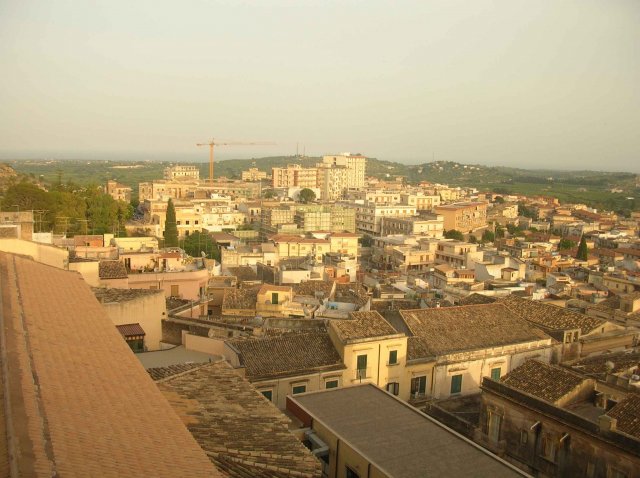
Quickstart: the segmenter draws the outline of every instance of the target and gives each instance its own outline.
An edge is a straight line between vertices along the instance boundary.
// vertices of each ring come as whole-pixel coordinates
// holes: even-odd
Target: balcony
[[[368,368],[362,368],[356,369],[355,374],[354,381],[361,381],[366,380],[372,378],[371,367],[366,367]]]

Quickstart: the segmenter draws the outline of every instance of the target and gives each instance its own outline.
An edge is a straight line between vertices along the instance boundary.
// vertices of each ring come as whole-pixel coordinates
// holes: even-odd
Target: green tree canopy
[[[495,235],[492,231],[488,230],[485,230],[482,235],[481,240],[483,243],[486,242],[494,242],[495,240]]]
[[[576,246],[575,242],[565,238],[564,238],[559,241],[558,248],[558,250],[567,250],[572,248]]]
[[[193,257],[198,258],[202,256],[202,252],[206,253],[206,257],[215,259],[220,263],[220,250],[218,246],[211,238],[208,234],[197,231],[184,238],[184,249],[186,253]]]
[[[444,237],[448,239],[452,239],[460,241],[464,241],[464,237],[462,233],[460,231],[453,229],[444,232]]]
[[[581,260],[585,260],[586,261],[588,257],[588,248],[586,242],[586,240],[584,236],[582,236],[578,248],[576,258]]]
[[[172,200],[173,199],[169,199],[167,207],[164,236],[164,243],[165,247],[178,247],[178,232],[177,228],[175,207]]]
[[[308,188],[303,188],[299,193],[299,200],[302,202],[306,203],[314,201],[316,199],[316,195],[314,191]]]

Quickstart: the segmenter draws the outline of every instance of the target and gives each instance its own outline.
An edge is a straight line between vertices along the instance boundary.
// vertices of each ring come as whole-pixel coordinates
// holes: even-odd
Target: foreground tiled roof
[[[116,260],[102,260],[99,264],[99,279],[122,279],[128,277],[127,273],[126,268],[123,262]]]
[[[282,335],[276,337],[234,340],[229,342],[239,350],[245,369],[247,379],[260,379],[279,376],[292,376],[318,370],[332,370],[345,368],[326,330],[303,333],[294,333]]]
[[[358,283],[341,284],[337,283],[334,296],[334,300],[337,302],[352,303],[360,307],[366,304],[369,299],[366,289]]]
[[[501,379],[502,383],[510,387],[534,396],[551,403],[554,403],[572,391],[583,383],[585,378],[562,367],[554,366],[535,360],[527,360],[525,363],[513,370]]]
[[[552,305],[522,298],[511,295],[500,302],[516,313],[528,321],[542,328],[549,330],[581,329],[581,334],[587,334],[604,325],[605,321],[601,319],[589,316]]]
[[[243,281],[254,281],[259,279],[255,271],[249,266],[239,266],[237,267],[230,267],[227,269],[231,275],[236,276],[238,280]]]
[[[640,395],[635,394],[631,394],[611,409],[607,414],[609,416],[617,420],[616,426],[618,430],[626,434],[634,437],[640,439]]]
[[[154,367],[147,369],[147,371],[151,377],[155,381],[164,379],[184,373],[205,365],[204,363],[183,363],[160,367]]]
[[[208,456],[219,468],[233,478],[263,477],[268,478],[290,477],[313,478],[322,476],[320,463],[300,441],[289,432],[288,421],[284,415],[223,361],[202,366],[159,382],[159,387]]]
[[[358,340],[395,335],[399,334],[384,318],[378,311],[363,311],[361,312],[354,312],[350,313],[350,319],[342,320],[334,320],[331,322],[341,339],[345,341]]]
[[[454,307],[408,310],[401,310],[400,313],[414,336],[419,337],[432,355],[442,355],[461,351],[474,350],[548,339],[547,335],[534,327],[500,303]]]
[[[2,424],[10,438],[17,476],[129,476],[133,471],[141,476],[167,477],[184,476],[202,477],[220,476],[216,470],[142,367],[79,274],[49,267],[24,258],[0,253],[0,317],[8,375],[4,377],[2,413],[8,412]],[[0,467],[6,454],[0,451]]]
[[[116,325],[116,328],[124,338],[129,337],[146,335],[144,330],[139,323],[131,323],[133,324]]]

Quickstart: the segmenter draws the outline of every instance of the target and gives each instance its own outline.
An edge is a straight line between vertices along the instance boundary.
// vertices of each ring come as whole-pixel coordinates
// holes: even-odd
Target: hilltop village
[[[427,182],[409,184],[406,177],[368,178],[365,155],[345,153],[325,156],[312,168],[293,163],[267,171],[247,167],[240,180],[201,177],[196,165],[178,164],[166,168],[163,178],[140,183],[137,191],[110,179],[103,191],[121,204],[137,199],[134,214],[116,233],[71,235],[42,229],[37,210],[16,206],[0,211],[0,317],[2,321],[3,437],[0,462],[28,474],[34,469],[117,476],[131,454],[143,476],[319,477],[523,476],[640,477],[640,210],[626,216],[548,197],[506,194]],[[68,428],[88,430],[84,442]],[[95,410],[94,414],[74,414],[75,408]],[[87,446],[94,459],[84,459]]]

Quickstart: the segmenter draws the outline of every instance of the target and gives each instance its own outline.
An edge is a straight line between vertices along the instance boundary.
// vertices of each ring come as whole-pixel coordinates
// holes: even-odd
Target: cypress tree
[[[176,219],[176,214],[174,205],[171,198],[169,199],[167,208],[165,226],[164,236],[165,240],[165,247],[176,247],[179,245],[178,238],[178,233]]]
[[[581,260],[585,260],[586,262],[588,255],[588,250],[585,237],[583,235],[582,237],[578,247],[576,258]]]

